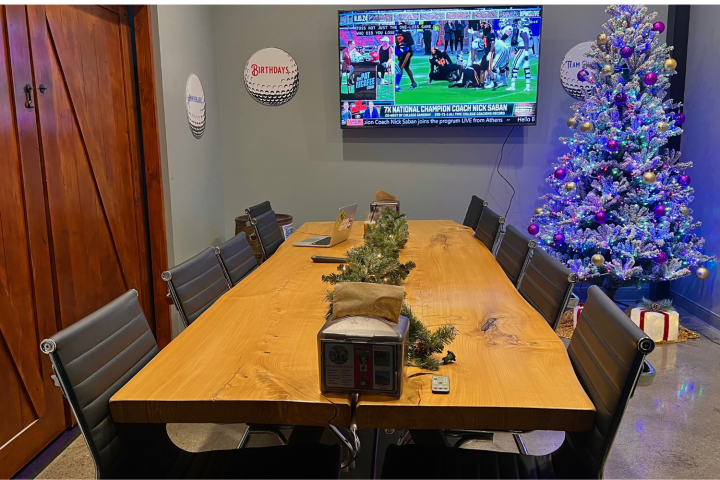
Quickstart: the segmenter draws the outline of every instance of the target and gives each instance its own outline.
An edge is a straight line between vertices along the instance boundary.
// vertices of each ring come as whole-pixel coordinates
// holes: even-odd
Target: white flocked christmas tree
[[[659,43],[659,37],[666,27],[642,6],[613,5],[607,8],[610,18],[590,50],[578,76],[582,83],[585,100],[573,104],[574,115],[567,121],[573,136],[561,139],[569,151],[553,164],[554,172],[546,179],[553,191],[542,197],[544,204],[536,209],[528,230],[548,252],[567,265],[585,281],[604,286],[611,295],[620,287],[681,278],[695,269],[698,278],[707,278],[708,270],[701,265],[712,258],[700,252],[705,240],[690,232],[701,224],[693,221],[689,205],[694,197],[688,170],[693,164],[681,158],[680,152],[665,147],[669,137],[680,135],[685,118],[680,105],[665,97],[677,65],[670,55],[672,47]]]

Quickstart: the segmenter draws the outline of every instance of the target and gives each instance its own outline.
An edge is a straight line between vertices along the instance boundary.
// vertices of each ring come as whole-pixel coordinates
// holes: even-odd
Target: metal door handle
[[[24,89],[26,96],[26,100],[25,104],[26,108],[34,108],[32,97],[32,94],[33,88],[31,84],[26,84],[25,88]]]

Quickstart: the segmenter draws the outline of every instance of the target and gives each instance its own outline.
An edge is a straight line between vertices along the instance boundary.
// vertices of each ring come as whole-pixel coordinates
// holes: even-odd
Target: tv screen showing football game
[[[538,6],[526,7],[479,7],[346,11],[339,11],[339,71],[341,128],[500,125],[532,125],[536,124],[541,22],[542,7]]]

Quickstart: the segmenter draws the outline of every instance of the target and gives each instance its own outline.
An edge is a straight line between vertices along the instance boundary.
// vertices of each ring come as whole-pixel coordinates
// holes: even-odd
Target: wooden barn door
[[[27,8],[35,81],[46,88],[36,96],[39,128],[47,182],[47,198],[57,290],[59,322],[64,328],[130,289],[137,289],[145,313],[154,329],[152,293],[150,283],[148,242],[142,187],[130,35],[126,7],[32,5]]]
[[[13,475],[73,421],[58,389],[52,385],[48,358],[40,353],[38,342],[84,317],[130,289],[136,289],[144,311],[154,332],[156,307],[153,294],[143,170],[140,153],[134,73],[128,14],[126,7],[17,5],[0,7],[0,223],[0,479]]]
[[[27,104],[34,91],[25,87],[33,84],[24,10],[23,6],[0,7],[0,329],[0,479],[11,476],[59,434],[65,427],[65,418],[61,393],[50,379],[51,369],[48,357],[40,353],[39,342],[56,331],[54,299],[43,184],[43,176],[34,104]]]

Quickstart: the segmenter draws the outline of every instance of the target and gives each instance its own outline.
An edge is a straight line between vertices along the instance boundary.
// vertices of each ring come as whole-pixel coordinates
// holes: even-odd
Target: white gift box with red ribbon
[[[661,310],[657,311],[648,310],[638,307],[631,309],[631,320],[650,337],[653,341],[675,341],[678,339],[679,327],[679,315],[677,311],[670,310],[666,311]]]
[[[579,317],[584,307],[584,303],[580,302],[577,306],[573,308],[573,329],[577,328],[577,323],[579,319]]]

